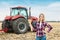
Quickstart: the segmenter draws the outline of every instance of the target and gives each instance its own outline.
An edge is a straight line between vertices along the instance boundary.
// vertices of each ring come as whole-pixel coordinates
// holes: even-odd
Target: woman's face
[[[44,15],[40,15],[40,18],[39,16],[40,21],[43,21],[44,19]]]

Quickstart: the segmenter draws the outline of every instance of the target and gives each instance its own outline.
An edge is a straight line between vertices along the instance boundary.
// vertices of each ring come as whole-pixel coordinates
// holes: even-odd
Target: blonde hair
[[[39,13],[39,18],[40,18],[42,14],[44,18],[42,21],[46,20],[45,19],[45,16],[42,12],[40,15]],[[40,22],[40,19],[39,20]]]

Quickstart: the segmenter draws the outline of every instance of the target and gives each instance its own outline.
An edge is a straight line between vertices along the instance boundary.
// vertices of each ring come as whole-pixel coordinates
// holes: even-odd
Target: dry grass
[[[0,34],[0,40],[35,40],[35,32],[28,32],[24,34],[19,34],[19,35],[12,33],[4,33]],[[50,33],[46,33],[48,34],[45,36],[47,36],[47,40],[60,40],[60,23],[58,22],[47,22],[51,25],[52,25],[53,28],[51,32]],[[0,30],[1,28],[1,22],[0,24]]]

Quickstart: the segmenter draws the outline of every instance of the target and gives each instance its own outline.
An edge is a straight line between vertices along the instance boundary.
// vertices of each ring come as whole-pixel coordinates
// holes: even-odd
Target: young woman
[[[35,27],[36,35],[36,40],[46,40],[46,37],[45,28],[48,27],[48,32],[47,30],[48,34],[52,28],[50,25],[45,22],[45,19],[44,14],[41,13],[39,16],[39,20],[36,24],[36,29]]]

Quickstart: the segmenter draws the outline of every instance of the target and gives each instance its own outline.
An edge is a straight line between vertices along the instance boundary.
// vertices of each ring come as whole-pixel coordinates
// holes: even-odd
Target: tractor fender
[[[6,15],[5,20],[11,20],[12,16],[7,16]]]
[[[36,17],[32,16],[29,18],[33,21],[37,21],[39,19]]]
[[[24,18],[24,17],[20,15],[15,15],[17,16],[13,16],[12,19],[13,20],[20,18]]]

